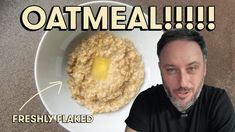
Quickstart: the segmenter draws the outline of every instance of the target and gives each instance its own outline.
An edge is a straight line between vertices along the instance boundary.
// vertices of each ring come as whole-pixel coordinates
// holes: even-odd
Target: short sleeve
[[[231,102],[228,96],[225,91],[224,89],[223,92],[220,94],[219,94],[217,98],[215,98],[213,111],[211,115],[211,123],[212,131],[215,132],[235,132],[235,115],[233,107]]]
[[[151,105],[150,104],[151,101],[148,95],[145,94],[145,92],[143,92],[139,94],[135,100],[132,106],[128,117],[125,121],[128,127],[129,127],[137,131],[142,132],[147,132],[149,131],[150,109]]]

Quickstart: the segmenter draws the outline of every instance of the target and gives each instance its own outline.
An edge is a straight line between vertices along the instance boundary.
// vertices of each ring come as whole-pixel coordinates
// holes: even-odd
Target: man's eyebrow
[[[199,62],[195,61],[192,62],[186,65],[189,66],[196,64],[199,64]]]
[[[175,65],[170,64],[167,64],[163,65],[163,67],[175,67]]]
[[[195,65],[193,64],[198,64],[200,63],[196,61],[192,61],[194,62],[190,62],[190,63],[186,65],[188,66]],[[171,64],[164,64],[163,67],[177,67],[175,65]]]

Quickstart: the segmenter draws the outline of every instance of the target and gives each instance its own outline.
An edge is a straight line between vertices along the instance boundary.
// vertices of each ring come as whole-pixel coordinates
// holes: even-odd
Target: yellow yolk
[[[95,57],[94,60],[92,67],[92,75],[95,79],[100,80],[105,80],[107,77],[108,70],[109,64],[109,60],[108,58],[100,57]]]

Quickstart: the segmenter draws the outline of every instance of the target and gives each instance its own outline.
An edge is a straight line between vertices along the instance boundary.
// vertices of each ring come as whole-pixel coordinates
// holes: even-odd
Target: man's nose
[[[179,81],[180,86],[183,87],[187,87],[188,83],[187,85],[188,81],[188,74],[186,72],[182,71],[181,70]]]

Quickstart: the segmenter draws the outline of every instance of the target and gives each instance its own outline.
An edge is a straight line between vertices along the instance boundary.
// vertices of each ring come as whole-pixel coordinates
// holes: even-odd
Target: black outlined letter
[[[30,6],[24,9],[22,13],[21,14],[20,20],[23,27],[28,30],[30,31],[34,31],[38,30],[43,27],[46,21],[46,15],[45,11],[39,6],[34,5]],[[38,22],[36,24],[32,24],[29,20],[29,15],[30,13],[34,13],[37,14],[38,18]]]
[[[148,9],[148,13],[149,15],[148,20],[150,24],[149,25],[149,29],[152,30],[162,30],[162,24],[156,23],[157,21],[157,6],[150,6]]]
[[[110,30],[124,30],[126,27],[126,25],[124,24],[117,23],[121,21],[125,21],[126,20],[126,16],[124,15],[118,15],[119,12],[125,12],[126,10],[126,6],[111,6],[110,9],[111,10],[110,17]]]
[[[81,7],[77,6],[67,6],[65,7],[64,8],[64,12],[68,12],[69,16],[68,14],[68,24],[69,30],[76,30],[77,28],[77,14],[75,14],[81,12]]]
[[[64,30],[68,29],[66,27],[65,21],[62,14],[61,10],[59,6],[53,6],[50,13],[48,17],[48,21],[44,30],[52,30],[52,28],[59,28],[59,30]]]
[[[144,14],[141,8],[141,6],[135,6],[134,8],[133,6],[132,12],[131,12],[129,20],[127,26],[128,24],[127,29],[128,30],[132,30],[136,27],[138,27],[142,30],[147,30],[148,28],[146,20],[144,16]]]
[[[87,30],[89,29],[89,25],[90,25],[92,30],[97,30],[100,26],[100,30],[107,30],[108,28],[108,17],[107,19],[108,15],[108,7],[106,6],[100,6],[97,12],[96,17],[94,17],[92,10],[90,6],[84,6],[83,8],[82,17],[83,21],[82,19],[82,30]]]

